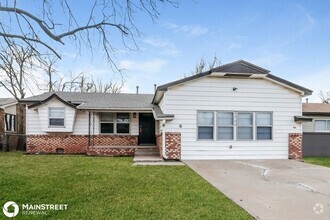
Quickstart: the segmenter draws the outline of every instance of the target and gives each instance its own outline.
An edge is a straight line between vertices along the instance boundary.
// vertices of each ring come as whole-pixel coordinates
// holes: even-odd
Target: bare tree
[[[330,92],[327,92],[327,94],[323,94],[325,93],[321,90],[319,93],[319,97],[320,97],[322,103],[330,104]]]
[[[168,3],[174,6],[178,6],[175,0],[128,0],[124,1],[116,0],[69,1],[65,0],[51,1],[53,0],[33,1],[26,2],[7,0],[0,0],[0,13],[1,17],[0,28],[0,37],[24,44],[33,50],[42,53],[43,49],[54,54],[61,59],[61,53],[57,50],[58,46],[68,43],[74,43],[80,52],[81,46],[85,46],[93,51],[99,45],[101,45],[106,56],[112,65],[115,65],[112,58],[116,51],[115,41],[110,41],[115,34],[120,36],[124,47],[130,49],[138,49],[135,38],[140,36],[140,32],[135,22],[135,17],[139,12],[148,14],[153,21],[160,15],[157,9],[160,4]],[[6,40],[1,43],[6,43]]]
[[[207,63],[202,57],[199,62],[196,65],[194,70],[192,72],[191,70],[191,75],[196,75],[208,70],[209,70],[217,66],[220,66],[221,64],[221,62],[215,55],[212,61]]]
[[[84,92],[97,93],[95,92],[104,93],[120,93],[125,83],[123,78],[119,81],[111,81],[105,82],[101,79],[94,80],[93,77],[88,77],[84,71],[76,75],[71,72],[69,76],[59,77],[54,78],[54,76],[48,77],[48,81],[47,85],[52,84],[52,88],[47,86],[47,91],[56,92],[56,91],[69,92]],[[49,71],[46,75],[52,75]],[[53,80],[51,84],[51,80]]]
[[[18,102],[25,97],[26,89],[30,89],[30,84],[35,83],[39,79],[33,74],[33,70],[37,69],[40,57],[34,50],[29,47],[12,42],[8,42],[9,47],[2,47],[0,53],[0,87],[2,87],[12,95]],[[21,134],[24,134],[24,106],[21,104],[18,105],[17,120],[17,126],[18,142],[17,147],[23,150],[23,139]],[[8,39],[5,40],[9,41]]]

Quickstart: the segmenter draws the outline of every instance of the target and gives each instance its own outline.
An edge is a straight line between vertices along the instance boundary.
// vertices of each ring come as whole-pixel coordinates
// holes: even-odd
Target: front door
[[[139,113],[139,144],[144,145],[154,145],[155,143],[155,121],[152,113]]]

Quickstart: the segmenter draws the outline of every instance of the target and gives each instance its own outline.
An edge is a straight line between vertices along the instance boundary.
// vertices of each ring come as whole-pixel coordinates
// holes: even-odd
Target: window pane
[[[233,113],[229,112],[218,112],[217,114],[218,124],[221,125],[233,125]]]
[[[56,118],[64,118],[64,110],[65,112],[64,108],[49,108],[49,117]]]
[[[326,129],[326,121],[324,120],[316,120],[315,123],[315,130],[318,131],[325,131]]]
[[[113,122],[114,118],[114,113],[101,113],[101,121],[104,122]]]
[[[330,131],[330,120],[328,120],[327,123],[327,130]]]
[[[231,127],[218,127],[218,134],[217,138],[221,140],[232,140],[233,138],[233,128]]]
[[[50,118],[49,121],[49,125],[52,126],[64,126],[64,119],[62,118]]]
[[[213,116],[214,116],[213,112],[198,112],[198,125],[213,125],[214,121]]]
[[[270,127],[258,127],[257,130],[257,139],[260,140],[267,140],[265,139],[269,140],[272,139],[272,128]]]
[[[123,123],[119,123],[121,124],[117,124],[117,133],[129,133],[129,124],[125,123],[126,124]]]
[[[252,126],[252,113],[238,113],[238,125],[241,126]]]
[[[114,131],[114,124],[112,123],[101,123],[101,133],[113,133]]]
[[[198,127],[198,139],[213,139],[213,127]]]
[[[120,123],[129,123],[129,113],[117,113],[117,122]]]
[[[262,112],[264,113],[256,113],[256,121],[257,125],[272,125],[272,114],[270,113],[264,112],[266,113]]]
[[[249,140],[253,139],[253,131],[252,127],[238,127],[237,133],[238,137],[236,137],[240,140]]]

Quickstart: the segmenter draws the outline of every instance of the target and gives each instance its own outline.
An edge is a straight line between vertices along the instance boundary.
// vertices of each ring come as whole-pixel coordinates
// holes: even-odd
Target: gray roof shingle
[[[4,106],[10,104],[18,102],[15,100],[17,99],[11,98],[0,98],[0,106]]]
[[[80,109],[114,109],[129,108],[133,109],[152,108],[154,106],[151,102],[154,94],[139,94],[117,93],[94,93],[72,92],[55,92],[56,95],[67,102],[73,104],[78,105],[77,108]],[[45,100],[55,93],[52,92],[48,92],[43,94],[26,98],[21,101],[25,102],[40,102]]]

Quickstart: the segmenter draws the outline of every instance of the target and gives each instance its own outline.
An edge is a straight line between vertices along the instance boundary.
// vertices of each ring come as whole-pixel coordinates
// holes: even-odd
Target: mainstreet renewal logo
[[[15,217],[18,213],[19,211],[19,207],[15,202],[11,201],[7,202],[6,202],[3,207],[3,211],[4,215],[11,218],[11,217]],[[12,206],[14,210],[13,211],[9,211],[9,207],[10,207]]]
[[[49,210],[50,211],[63,211],[68,209],[68,205],[66,204],[22,204],[20,208],[17,203],[12,201],[10,201],[5,203],[3,207],[3,211],[4,215],[10,218],[14,217],[18,215],[19,211],[21,208],[21,213],[24,215],[47,215]]]

